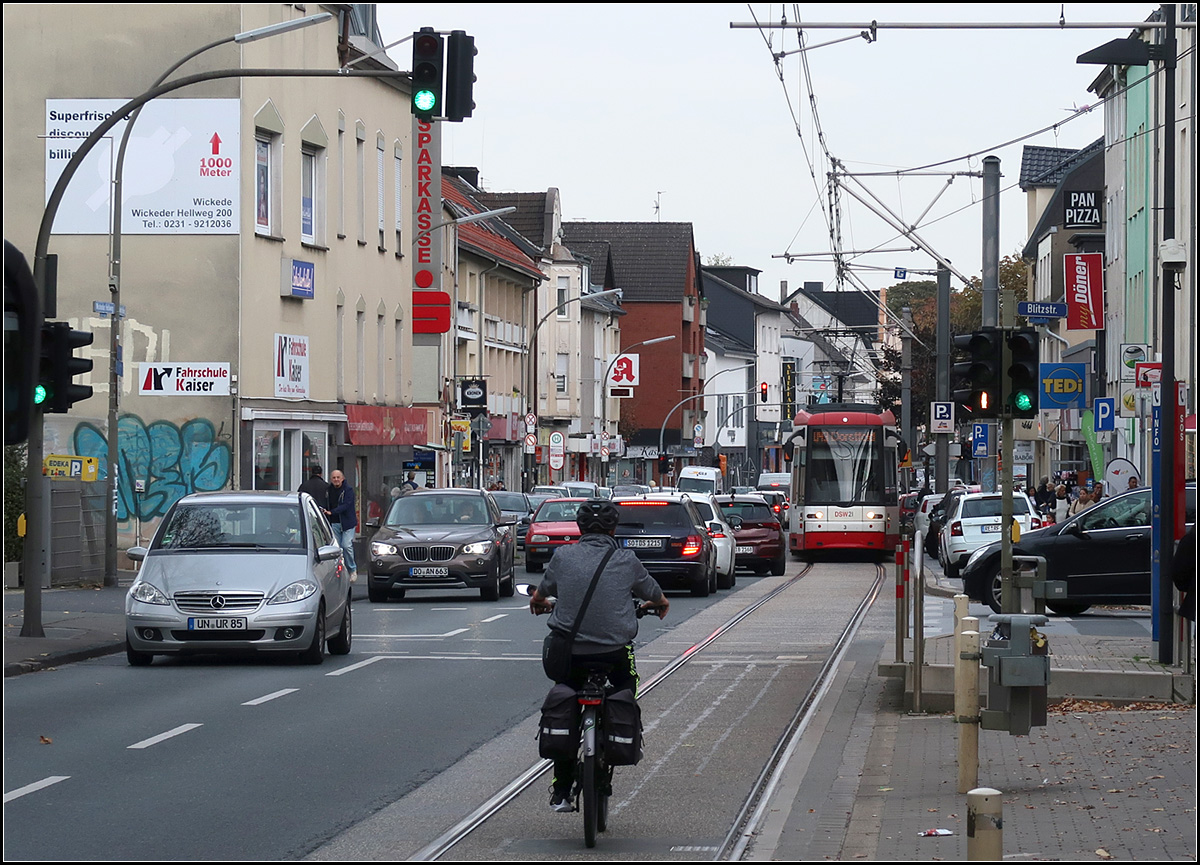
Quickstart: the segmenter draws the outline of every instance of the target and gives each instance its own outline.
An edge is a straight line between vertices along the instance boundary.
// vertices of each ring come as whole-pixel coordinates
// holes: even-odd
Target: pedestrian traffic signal
[[[760,401],[764,403],[768,401],[768,383],[764,381],[760,385]]]
[[[442,37],[432,28],[426,27],[413,34],[412,100],[411,105],[413,115],[424,121],[430,121],[442,111],[444,49]]]
[[[1007,340],[1010,356],[1010,361],[1005,382],[1005,404],[1008,411],[1014,418],[1035,418],[1038,412],[1039,346],[1039,336],[1034,328],[1025,328],[1008,332]]]
[[[4,376],[5,444],[19,444],[27,440],[34,403],[34,392],[39,371],[33,345],[41,324],[38,312],[37,295],[32,273],[24,256],[12,243],[4,240]]]
[[[73,377],[88,372],[94,367],[90,359],[75,357],[74,349],[92,344],[94,337],[93,333],[73,330],[67,322],[46,322],[42,327],[38,385],[35,389],[34,403],[42,406],[44,412],[55,413],[67,413],[74,403],[90,398],[94,392],[91,386],[74,384]]]
[[[670,464],[669,458],[665,455],[660,455],[658,459],[658,471],[660,478],[664,476],[669,472]]]
[[[477,80],[473,70],[473,63],[477,50],[474,45],[474,38],[460,29],[451,32],[447,42],[445,95],[446,119],[457,123],[472,115],[475,104],[473,100],[473,84]]]
[[[727,456],[724,454],[718,454],[718,462],[720,473],[724,476],[727,472]]]
[[[986,327],[970,334],[954,335],[952,341],[954,348],[966,351],[970,359],[953,364],[952,374],[960,380],[953,394],[955,401],[961,403],[977,418],[999,416],[1001,407],[1002,368],[1003,356],[1002,331],[994,327]]]

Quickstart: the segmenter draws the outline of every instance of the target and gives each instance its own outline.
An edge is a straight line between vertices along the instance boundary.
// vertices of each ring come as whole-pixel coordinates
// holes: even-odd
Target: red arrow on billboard
[[[221,141],[219,134],[215,133],[210,140],[212,147],[212,155],[218,155]]]

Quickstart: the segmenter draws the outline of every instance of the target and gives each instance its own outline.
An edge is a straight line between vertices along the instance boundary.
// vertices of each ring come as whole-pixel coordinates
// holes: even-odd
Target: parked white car
[[[939,541],[938,558],[945,574],[951,578],[959,578],[962,568],[975,550],[1000,539],[1003,496],[998,493],[968,493],[958,498],[945,518]],[[1023,532],[1041,528],[1041,521],[1027,495],[1023,493],[1013,493],[1013,515]]]
[[[735,572],[735,545],[736,541],[733,530],[725,520],[719,508],[710,494],[691,492],[686,494],[693,502],[699,514],[704,520],[716,551],[717,583],[719,589],[732,588],[736,581]]]
[[[927,537],[930,525],[930,515],[936,504],[940,502],[945,494],[930,494],[921,500],[916,511],[914,520],[916,530],[922,534],[922,537]]]

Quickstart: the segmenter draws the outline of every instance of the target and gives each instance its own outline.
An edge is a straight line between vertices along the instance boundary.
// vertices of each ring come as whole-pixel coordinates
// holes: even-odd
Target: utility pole
[[[982,327],[1000,326],[999,277],[999,228],[1000,160],[994,156],[988,156],[983,160],[982,239]],[[982,489],[986,492],[994,492],[998,481],[996,457],[990,455],[985,458]],[[999,428],[995,422],[988,422],[991,441],[996,441]],[[1005,438],[1004,447],[1010,447],[1007,437],[1011,433],[1010,424],[1005,426],[1003,434]],[[1005,471],[1009,470],[1011,463],[1010,454],[1003,458],[1002,463]],[[1001,376],[1007,369],[1008,361],[1006,353]]]
[[[950,401],[950,271],[939,261],[936,274],[937,284],[936,383],[936,399],[940,402]],[[937,435],[935,441],[936,479],[935,492],[944,493],[948,492],[949,464],[949,437],[944,435]]]
[[[912,316],[910,307],[903,307],[901,313],[904,329],[901,339],[902,345],[901,376],[901,426],[905,439],[905,443],[911,452],[915,445],[914,428],[911,406],[912,364]]]

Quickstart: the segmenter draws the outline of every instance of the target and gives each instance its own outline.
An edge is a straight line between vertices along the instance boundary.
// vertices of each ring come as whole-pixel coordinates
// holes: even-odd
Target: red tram
[[[904,449],[896,420],[890,409],[880,412],[877,406],[854,404],[827,404],[800,411],[793,420],[793,431],[785,447],[792,453],[792,469],[789,547],[793,556],[807,559],[817,552],[839,550],[864,550],[885,556],[893,553],[900,534],[898,471],[899,458]]]

